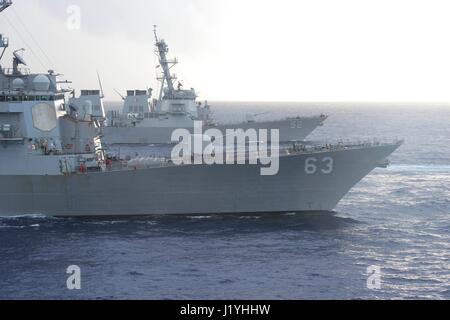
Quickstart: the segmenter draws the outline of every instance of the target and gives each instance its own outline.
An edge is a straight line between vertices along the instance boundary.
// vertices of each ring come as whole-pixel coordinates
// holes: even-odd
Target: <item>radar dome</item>
[[[12,85],[13,90],[20,90],[25,88],[25,84],[23,80],[21,78],[17,78],[13,80]]]
[[[45,75],[41,74],[41,75],[36,76],[33,81],[34,89],[37,91],[48,91],[50,86],[50,82],[49,78]]]

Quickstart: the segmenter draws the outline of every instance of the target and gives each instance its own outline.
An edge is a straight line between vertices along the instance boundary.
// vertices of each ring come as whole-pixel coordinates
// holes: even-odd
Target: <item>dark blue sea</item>
[[[260,120],[324,113],[331,115],[329,120],[311,136],[311,140],[334,141],[341,139],[363,140],[369,137],[397,137],[406,139],[405,145],[391,157],[392,165],[387,169],[378,169],[356,186],[332,213],[312,214],[297,213],[254,216],[155,216],[143,218],[78,219],[47,218],[43,216],[0,218],[0,299],[450,299],[450,105],[428,104],[392,104],[322,103],[310,104],[288,103],[215,103],[216,117],[227,122],[244,120],[247,113],[270,112],[261,116]],[[66,269],[73,264],[81,268],[81,290],[68,290]],[[369,286],[367,269],[371,265],[380,269],[378,289]]]

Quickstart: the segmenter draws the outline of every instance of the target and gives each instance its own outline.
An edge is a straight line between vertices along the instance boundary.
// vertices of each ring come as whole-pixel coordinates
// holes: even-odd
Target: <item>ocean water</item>
[[[261,120],[300,115],[330,114],[329,120],[311,136],[311,140],[334,141],[344,139],[363,140],[369,137],[397,137],[406,139],[405,145],[392,156],[392,165],[387,169],[378,169],[356,186],[332,213],[313,214],[299,213],[252,216],[200,216],[93,219],[66,219],[38,216],[0,218],[0,299],[280,299],[450,299],[450,105],[428,104],[366,104],[344,103],[339,104],[259,103],[215,103],[216,117],[226,122],[244,120],[247,113],[270,112],[261,116]],[[68,291],[66,268],[74,264],[81,268],[81,290]],[[368,266],[379,266],[381,287],[377,289],[368,289]]]

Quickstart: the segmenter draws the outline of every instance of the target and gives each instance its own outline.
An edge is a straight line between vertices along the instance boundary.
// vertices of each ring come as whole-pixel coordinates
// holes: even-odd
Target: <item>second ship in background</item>
[[[284,142],[305,140],[317,127],[322,126],[328,116],[322,114],[317,116],[288,118],[272,121],[255,121],[255,118],[263,114],[246,115],[247,120],[239,123],[223,124],[217,122],[213,115],[211,108],[207,102],[203,103],[197,101],[198,96],[194,89],[185,90],[180,82],[175,86],[177,78],[171,72],[171,68],[179,62],[175,59],[170,61],[167,57],[168,49],[166,42],[158,37],[155,30],[156,50],[162,75],[158,79],[161,83],[158,99],[153,99],[153,89],[141,90],[128,90],[126,97],[122,96],[124,102],[122,111],[110,111],[105,114],[102,98],[104,94],[99,90],[83,90],[80,97],[71,99],[69,103],[77,109],[81,107],[91,109],[100,121],[106,117],[106,121],[103,122],[103,142],[108,145],[119,144],[164,144],[171,143],[172,133],[177,129],[183,128],[193,132],[195,121],[202,121],[205,129],[215,128],[224,133],[228,129],[241,129],[245,130],[252,129],[279,129],[280,141]]]

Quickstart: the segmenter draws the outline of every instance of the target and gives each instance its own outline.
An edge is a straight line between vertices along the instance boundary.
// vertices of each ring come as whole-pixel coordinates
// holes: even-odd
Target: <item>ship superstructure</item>
[[[81,90],[79,97],[75,97],[75,93],[73,90],[71,96],[68,102],[71,109],[77,112],[84,112],[84,110],[87,110],[94,120],[99,121],[99,126],[103,125],[106,118],[104,106],[103,101],[104,96],[101,94],[100,90]]]
[[[23,56],[24,49],[13,51],[13,59],[12,68],[1,67],[0,76],[0,141],[2,148],[0,154],[1,174],[67,174],[78,170],[79,166],[83,163],[89,168],[93,165],[85,159],[92,159],[96,150],[101,150],[101,142],[97,139],[98,129],[95,123],[94,110],[92,105],[84,105],[76,108],[67,104],[65,95],[70,91],[61,88],[57,73],[51,70],[46,73],[31,73]],[[4,0],[0,4],[1,11],[5,10],[13,2]],[[8,48],[9,43],[4,41],[6,37],[1,35],[3,51]]]

